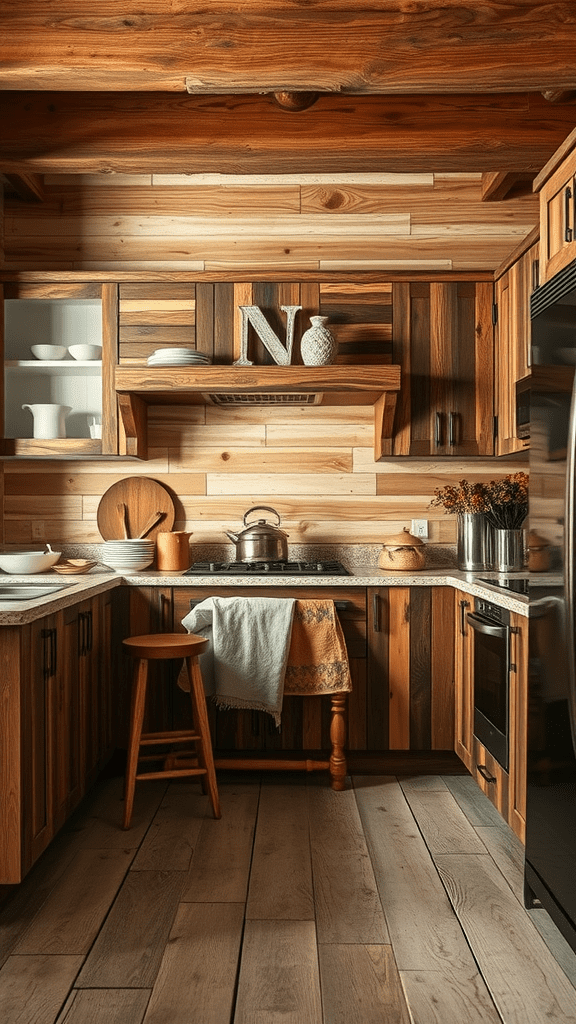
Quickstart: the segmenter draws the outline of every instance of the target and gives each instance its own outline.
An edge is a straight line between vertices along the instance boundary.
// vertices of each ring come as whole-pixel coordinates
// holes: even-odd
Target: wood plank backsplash
[[[522,468],[523,463],[482,460],[432,462],[392,459],[374,464],[371,443],[371,412],[350,407],[268,410],[256,409],[222,410],[210,407],[151,407],[151,458],[144,463],[135,460],[9,461],[4,463],[4,522],[6,543],[100,544],[96,518],[98,503],[109,485],[128,475],[147,475],[168,486],[176,501],[176,529],[191,530],[193,544],[228,543],[224,530],[239,530],[245,510],[260,503],[277,508],[291,544],[379,544],[384,536],[398,532],[414,518],[427,518],[430,523],[430,544],[443,546],[455,543],[455,518],[428,508],[435,486],[461,479],[491,479]]]

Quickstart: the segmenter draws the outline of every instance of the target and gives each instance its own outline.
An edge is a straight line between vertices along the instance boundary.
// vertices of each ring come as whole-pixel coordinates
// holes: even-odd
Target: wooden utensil
[[[113,484],[102,496],[97,511],[97,525],[103,540],[124,539],[123,521],[118,513],[118,504],[123,503],[126,507],[132,535],[135,538],[148,522],[152,515],[161,512],[165,515],[148,530],[148,537],[153,539],[160,530],[171,530],[175,519],[175,511],[173,499],[166,487],[156,480],[146,477],[126,477]]]
[[[160,519],[164,517],[164,513],[161,511],[157,511],[151,515],[142,530],[138,533],[137,538],[138,539],[144,538],[148,532],[152,529],[152,527],[158,523]]]
[[[124,539],[129,539],[129,532],[127,518],[127,509],[125,503],[118,503],[117,508],[121,518],[123,531]]]

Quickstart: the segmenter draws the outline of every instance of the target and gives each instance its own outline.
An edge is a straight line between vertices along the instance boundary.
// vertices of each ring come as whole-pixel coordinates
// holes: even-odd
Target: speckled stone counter
[[[459,589],[473,596],[483,597],[515,612],[528,616],[528,599],[482,581],[489,579],[499,580],[498,573],[484,572],[480,574],[465,573],[453,568],[433,568],[414,573],[400,573],[392,574],[369,565],[347,565],[349,576],[281,576],[265,577],[253,575],[231,576],[188,576],[181,573],[163,573],[151,570],[134,575],[117,574],[99,566],[86,574],[68,579],[66,587],[54,594],[31,601],[0,601],[0,625],[24,624],[113,588],[123,586],[192,587],[215,589],[219,587],[240,588],[261,587],[268,584],[273,588],[318,587],[329,587],[332,591],[344,587],[398,586],[403,587],[432,586],[448,586]],[[30,576],[15,576],[1,575],[2,581],[34,583],[63,581],[52,572]],[[518,573],[514,577],[527,579],[528,573]]]

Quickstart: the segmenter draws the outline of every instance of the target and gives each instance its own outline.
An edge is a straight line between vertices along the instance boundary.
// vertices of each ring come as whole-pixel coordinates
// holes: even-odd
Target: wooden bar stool
[[[161,633],[126,638],[123,643],[135,659],[130,718],[130,728],[125,785],[124,829],[129,829],[132,813],[136,780],[200,776],[204,791],[208,793],[215,819],[221,816],[204,688],[197,657],[208,647],[208,640],[194,634],[168,634]],[[142,733],[147,688],[149,660],[185,659],[192,705],[193,729],[152,733]],[[179,766],[178,756],[167,755],[162,771],[138,772],[138,762],[159,760],[162,755],[140,756],[140,748],[159,744],[194,744],[194,754],[181,752],[179,758],[193,758],[192,765]]]

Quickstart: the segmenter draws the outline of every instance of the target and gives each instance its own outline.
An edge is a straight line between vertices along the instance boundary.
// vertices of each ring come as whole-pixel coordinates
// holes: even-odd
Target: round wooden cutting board
[[[123,539],[124,535],[122,512],[118,510],[118,505],[126,505],[129,537],[136,538],[151,516],[158,512],[162,512],[162,518],[146,535],[146,539],[154,539],[158,532],[171,530],[175,519],[175,510],[173,500],[168,490],[158,481],[145,477],[127,477],[111,486],[102,496],[97,511],[97,525],[103,540]]]

